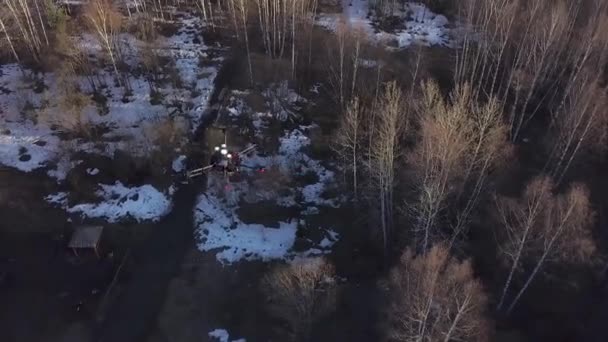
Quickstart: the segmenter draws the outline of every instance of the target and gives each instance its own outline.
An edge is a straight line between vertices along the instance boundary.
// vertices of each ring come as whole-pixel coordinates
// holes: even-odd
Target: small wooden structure
[[[72,249],[75,255],[78,256],[78,249],[93,249],[97,257],[99,258],[99,253],[98,248],[103,229],[103,226],[82,226],[76,228],[71,237],[68,247]]]

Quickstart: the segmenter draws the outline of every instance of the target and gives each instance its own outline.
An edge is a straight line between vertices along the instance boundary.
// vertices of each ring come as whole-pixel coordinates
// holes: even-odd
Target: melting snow
[[[229,264],[242,260],[262,260],[304,258],[329,253],[331,246],[338,240],[338,234],[329,230],[319,245],[303,252],[293,252],[292,248],[296,240],[296,232],[298,228],[298,221],[278,222],[278,228],[267,227],[260,224],[246,224],[239,219],[237,214],[238,204],[241,199],[250,202],[269,197],[257,192],[253,199],[248,198],[252,191],[246,182],[231,184],[230,190],[223,196],[218,192],[217,187],[209,186],[206,194],[200,196],[194,213],[197,230],[199,251],[222,250],[216,254],[217,260],[224,264]],[[337,206],[337,200],[326,200],[321,197],[327,186],[333,179],[334,173],[306,155],[301,149],[310,144],[310,139],[303,133],[308,127],[302,127],[287,133],[279,139],[280,143],[278,154],[273,156],[264,156],[256,155],[245,158],[243,162],[253,169],[278,165],[284,172],[304,174],[313,171],[318,177],[319,182],[295,189],[300,194],[307,209],[319,210],[312,205],[327,206]],[[298,205],[294,194],[285,196],[274,196],[278,206],[289,207]],[[300,224],[306,226],[305,219]]]
[[[254,169],[260,167],[269,167],[275,164],[279,165],[283,172],[294,173],[302,175],[312,171],[318,178],[318,182],[313,184],[306,185],[302,188],[298,189],[301,193],[305,203],[311,205],[321,205],[337,207],[338,201],[334,199],[329,200],[322,197],[328,185],[332,183],[335,175],[333,171],[327,169],[317,160],[312,159],[301,150],[310,144],[310,138],[303,133],[309,127],[302,127],[287,133],[279,139],[280,144],[278,156],[264,157],[256,156],[244,158],[244,163]],[[279,198],[279,205],[289,203],[289,199]]]
[[[66,206],[67,204],[67,196],[68,194],[64,192],[57,192],[59,193],[52,194],[45,197],[45,200],[50,203],[62,206]]]
[[[216,338],[219,342],[230,342],[229,337],[229,333],[224,329],[216,329],[208,333],[208,336],[212,338]],[[232,340],[232,342],[246,342],[246,340],[242,338],[236,340]]]
[[[405,4],[405,10],[395,10],[393,15],[403,18],[406,28],[392,33],[377,30],[374,26],[373,20],[369,16],[369,0],[342,0],[343,12],[341,15],[321,15],[318,21],[319,25],[333,31],[337,30],[341,20],[345,20],[345,24],[365,32],[372,41],[380,42],[395,41],[399,48],[406,48],[414,44],[419,44],[427,46],[437,45],[442,46],[450,46],[449,31],[448,27],[449,22],[445,16],[434,13],[423,4],[412,2]]]
[[[178,173],[184,171],[186,166],[185,164],[186,160],[187,157],[184,155],[179,155],[172,163],[172,168],[174,172]]]
[[[5,122],[3,126],[1,121],[3,112],[0,109],[0,164],[15,168],[25,172],[29,172],[45,166],[51,160],[57,157],[58,151],[59,139],[51,134],[49,130],[38,128],[27,122],[19,124]]]
[[[63,154],[59,160],[57,161],[55,169],[51,169],[47,171],[47,176],[54,178],[59,182],[65,180],[70,170],[77,165],[81,164],[84,161],[80,160],[76,161],[71,161],[69,154]],[[88,173],[91,169],[87,169]],[[99,170],[96,171],[99,172]]]
[[[208,100],[213,90],[214,81],[221,58],[211,58],[209,49],[199,36],[197,28],[202,26],[200,19],[191,17],[180,19],[183,26],[175,36],[168,38],[161,38],[155,43],[159,53],[174,57],[177,70],[184,86],[179,88],[169,84],[158,89],[162,96],[159,104],[151,104],[151,91],[148,81],[141,77],[131,75],[129,82],[133,92],[126,95],[123,87],[115,87],[112,73],[102,69],[97,70],[96,78],[108,86],[100,90],[106,98],[106,112],[101,113],[93,102],[82,110],[81,120],[85,123],[102,126],[108,129],[100,141],[88,142],[77,140],[62,143],[50,127],[57,122],[61,110],[58,105],[57,80],[54,73],[34,74],[28,70],[22,71],[17,64],[0,65],[0,164],[26,172],[48,166],[50,161],[58,161],[57,168],[46,173],[58,180],[63,180],[74,165],[61,149],[64,143],[71,143],[74,148],[70,152],[82,151],[110,156],[117,150],[124,150],[135,156],[145,156],[155,149],[159,124],[171,119],[185,131],[196,128],[207,108]],[[80,48],[94,59],[104,52],[95,35],[83,34],[74,39]],[[121,34],[120,40],[124,46],[127,62],[136,67],[138,51],[144,44],[128,34]],[[92,90],[85,76],[75,78],[81,89],[89,94]],[[200,60],[208,62],[208,66],[199,67]],[[172,108],[175,103],[192,105],[182,105],[178,108]]]
[[[339,234],[332,230],[328,230],[327,232],[328,236],[323,239],[319,244],[319,247],[324,248],[329,248],[333,246],[337,241],[339,237]]]
[[[112,223],[117,222],[127,217],[130,217],[138,221],[150,220],[157,221],[163,216],[169,212],[171,208],[171,200],[161,192],[150,185],[128,188],[118,181],[112,185],[99,184],[101,189],[95,193],[103,200],[99,203],[92,203],[78,204],[72,207],[67,207],[67,193],[59,193],[50,195],[45,198],[48,202],[64,206],[69,213],[81,213],[84,217],[93,218],[103,218]]]
[[[285,257],[294,243],[296,238],[297,222],[279,222],[279,228],[268,228],[259,224],[245,224],[238,218],[235,207],[231,207],[213,194],[204,194],[199,197],[195,212],[195,217],[199,239],[198,248],[203,251],[218,249],[224,249],[215,256],[221,263],[228,264],[244,259],[249,260],[259,259],[263,260],[280,259]]]
[[[95,168],[87,168],[87,174],[92,175],[90,176],[94,176],[97,175],[100,171],[99,169]]]

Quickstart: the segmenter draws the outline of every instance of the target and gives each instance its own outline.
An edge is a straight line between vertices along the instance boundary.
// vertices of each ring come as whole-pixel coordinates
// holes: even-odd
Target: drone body
[[[187,179],[191,179],[200,176],[205,173],[212,172],[220,173],[227,177],[240,172],[242,167],[246,167],[241,164],[242,158],[247,155],[253,153],[258,146],[254,144],[248,144],[248,147],[240,151],[230,148],[227,143],[226,129],[222,129],[224,143],[214,146],[210,154],[209,164],[201,168],[195,169],[187,172]],[[258,171],[263,172],[263,169],[258,169]]]

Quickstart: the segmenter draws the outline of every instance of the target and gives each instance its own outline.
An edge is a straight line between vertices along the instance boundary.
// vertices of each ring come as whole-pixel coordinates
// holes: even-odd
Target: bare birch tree
[[[297,32],[305,25],[314,25],[314,13],[317,8],[317,0],[255,0],[257,8],[260,29],[262,34],[262,41],[267,54],[273,58],[282,58],[291,43],[292,67],[295,71],[295,49],[297,36]]]
[[[466,230],[483,192],[487,185],[488,175],[500,165],[503,158],[511,150],[507,140],[508,129],[502,120],[502,110],[497,100],[493,98],[481,103],[476,99],[474,88],[467,84],[457,86],[448,99],[444,99],[436,83],[428,82],[422,85],[422,99],[418,107],[420,130],[416,145],[408,154],[408,159],[412,172],[412,182],[414,190],[414,199],[404,203],[414,221],[413,229],[417,236],[418,246],[424,251],[437,239],[443,240],[446,233],[451,236],[451,244]],[[447,226],[447,222],[455,222],[449,231],[440,231],[437,226]]]
[[[600,0],[579,1],[521,0],[466,0],[461,5],[461,16],[467,19],[469,29],[465,30],[457,56],[456,77],[457,83],[468,82],[479,86],[477,96],[488,94],[496,96],[501,103],[509,103],[507,110],[509,119],[511,140],[515,141],[540,111],[561,106],[570,89],[576,84],[583,66],[587,63],[598,43],[598,33],[605,31],[605,20],[608,3]],[[586,25],[579,25],[581,18],[585,18]]]
[[[118,63],[119,59],[118,52],[118,37],[122,24],[122,17],[114,5],[111,0],[92,0],[87,6],[85,10],[85,16],[100,41],[110,60],[116,77],[121,81],[121,75],[118,68]]]
[[[245,0],[238,0],[234,11],[238,11],[239,24],[242,28],[242,34],[245,45],[247,56],[249,77],[250,79],[250,83],[253,84],[253,71],[251,59],[251,55],[249,43],[249,29],[248,25],[249,21],[249,2]]]
[[[292,339],[296,341],[306,341],[309,337],[313,323],[323,316],[335,309],[336,299],[336,284],[334,267],[324,259],[304,259],[287,266],[283,266],[263,279],[262,288],[269,300],[269,310],[274,314],[288,323],[292,331]]]
[[[459,111],[459,115],[467,121],[463,124],[470,128],[463,131],[471,134],[470,139],[465,139],[469,144],[465,157],[466,169],[460,185],[460,191],[457,198],[456,221],[451,233],[451,239],[452,243],[466,230],[472,215],[477,208],[478,204],[487,185],[489,174],[503,166],[504,162],[511,153],[511,146],[508,142],[508,127],[503,121],[503,110],[496,98],[491,98],[484,103],[479,103],[475,101],[473,96],[474,90],[466,84],[457,88],[452,96],[452,110]]]
[[[551,261],[566,261],[573,262],[588,261],[595,249],[590,230],[593,216],[586,189],[580,184],[573,184],[565,194],[553,195],[553,184],[548,177],[538,177],[529,183],[521,199],[498,198],[498,211],[501,224],[498,232],[501,257],[509,267],[509,272],[504,284],[497,310],[504,310],[507,315],[511,312],[542,268]],[[514,286],[515,273],[523,274],[523,284],[520,285],[512,299],[508,299],[510,291]]]
[[[389,283],[389,300],[387,316],[387,333],[390,340],[403,342],[476,341],[489,341],[489,321],[485,316],[487,297],[480,282],[474,276],[470,260],[461,262],[449,255],[449,248],[444,245],[436,245],[422,255],[415,256],[411,250],[406,251],[390,274]]]
[[[0,30],[2,30],[3,31],[12,54],[15,59],[18,63],[20,63],[20,59],[18,54],[13,43],[13,39],[11,38],[11,34],[8,30],[7,26],[6,26],[2,17],[2,13],[0,13]]]
[[[597,44],[594,50],[593,57],[588,60],[587,64],[569,89],[569,93],[564,96],[563,101],[552,114],[550,129],[546,139],[549,153],[545,169],[555,180],[557,184],[561,183],[566,173],[575,159],[585,150],[597,150],[602,148],[602,142],[599,138],[608,123],[608,115],[605,110],[608,100],[602,73],[597,72],[606,65],[608,56],[608,40],[604,37],[597,37],[603,44]]]
[[[395,82],[391,82],[386,87],[377,105],[374,106],[374,112],[375,121],[370,148],[370,163],[368,167],[374,193],[372,196],[378,204],[380,213],[380,223],[384,249],[388,250],[391,235],[393,230],[394,210],[394,191],[396,184],[396,171],[402,152],[402,146],[401,142],[403,135],[408,129],[411,120],[409,116],[410,112],[405,100],[403,93]]]
[[[29,4],[33,1],[21,0],[3,0],[3,5],[11,15],[13,22],[18,28],[20,32],[20,38],[24,43],[32,56],[36,62],[40,61],[42,47],[50,45],[46,33],[46,21],[43,17],[38,5],[38,1],[34,0],[34,5]],[[37,15],[33,12],[32,8],[38,9]],[[43,43],[41,36],[45,37]]]
[[[440,216],[445,209],[448,197],[453,194],[457,183],[463,176],[465,172],[465,164],[472,141],[472,128],[466,115],[466,108],[458,109],[465,104],[451,106],[444,101],[437,85],[431,82],[423,85],[423,98],[420,111],[420,129],[418,142],[412,151],[408,153],[407,159],[412,168],[414,191],[416,197],[413,203],[405,203],[414,220],[413,229],[418,238],[418,245],[422,251],[427,250],[440,233],[437,229],[437,222]]]
[[[361,149],[363,135],[361,131],[363,128],[363,109],[358,98],[354,98],[349,104],[340,121],[339,127],[336,133],[336,138],[334,147],[345,169],[351,173],[352,183],[352,188],[356,202],[358,199],[358,180],[360,176],[358,171],[362,156]]]
[[[360,29],[349,27],[343,20],[339,23],[335,38],[331,40],[328,49],[328,54],[329,82],[335,97],[344,110],[352,97],[367,94],[360,94],[360,80],[361,78],[360,65],[363,59],[363,46],[365,45],[364,34]],[[369,88],[369,83],[363,87]]]

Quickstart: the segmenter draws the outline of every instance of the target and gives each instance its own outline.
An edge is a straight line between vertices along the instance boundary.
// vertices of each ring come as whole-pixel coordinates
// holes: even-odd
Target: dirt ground
[[[69,341],[69,335],[80,335],[87,327],[78,323],[89,321],[93,316],[102,292],[112,275],[113,260],[108,258],[98,259],[92,254],[87,254],[77,258],[66,247],[70,227],[64,211],[50,207],[42,198],[56,188],[55,182],[42,177],[3,170],[0,187],[3,203],[0,207],[0,286],[0,327],[3,341]]]
[[[202,253],[193,248],[187,254],[182,264],[178,275],[170,283],[166,299],[158,319],[158,328],[148,340],[149,342],[158,341],[209,341],[208,333],[216,329],[226,329],[234,339],[244,337],[252,341],[265,341],[274,340],[272,329],[260,329],[260,327],[272,326],[272,321],[264,311],[264,300],[259,287],[259,281],[270,268],[269,264],[258,262],[249,262],[227,267],[222,266],[215,258],[214,253]]]

